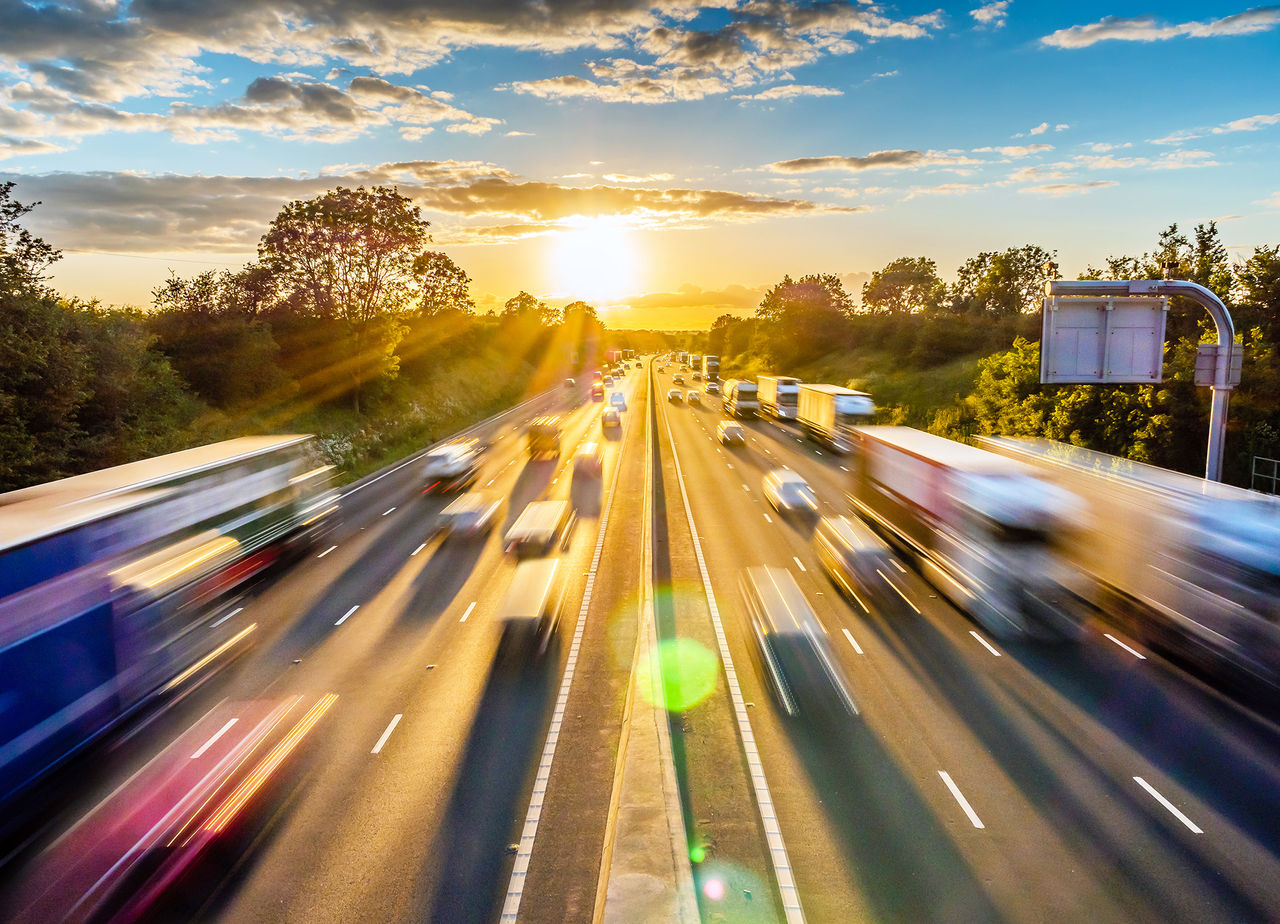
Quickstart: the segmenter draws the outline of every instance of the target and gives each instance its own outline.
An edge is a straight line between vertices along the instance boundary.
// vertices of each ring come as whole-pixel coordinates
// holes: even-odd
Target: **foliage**
[[[828,351],[834,345],[845,342],[849,319],[854,315],[853,299],[846,293],[838,276],[831,274],[805,275],[794,282],[789,275],[766,293],[756,311],[756,317],[761,322],[756,331],[764,336],[763,345],[770,359],[784,368],[795,364],[798,359]]]
[[[1037,311],[1040,307],[1044,283],[1050,278],[1047,266],[1055,255],[1036,245],[1028,244],[1018,248],[1010,248],[1002,252],[983,252],[965,261],[958,271],[958,278],[951,294],[952,311],[974,314],[1012,315]]]
[[[424,252],[413,258],[412,273],[416,288],[416,311],[419,316],[431,317],[452,312],[474,313],[475,304],[469,292],[471,277],[443,252]]]
[[[935,261],[925,257],[902,257],[892,261],[882,269],[875,272],[862,289],[862,309],[869,313],[911,314],[936,311],[943,302],[946,294],[946,287],[937,274]]]
[[[19,220],[39,204],[23,205],[12,199],[11,192],[15,185],[14,181],[0,182],[0,298],[11,298],[23,295],[50,295],[45,285],[44,271],[61,257],[60,252],[19,225]]]

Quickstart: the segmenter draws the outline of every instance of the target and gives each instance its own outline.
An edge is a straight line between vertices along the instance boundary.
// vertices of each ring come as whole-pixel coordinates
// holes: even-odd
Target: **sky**
[[[422,209],[438,248],[467,271],[481,312],[525,290],[556,304],[579,297],[596,305],[610,327],[699,328],[725,312],[748,315],[783,274],[836,273],[856,297],[870,274],[900,256],[930,256],[945,280],[972,254],[1032,243],[1057,251],[1063,274],[1152,248],[1161,228],[1215,220],[1237,258],[1280,237],[1280,6],[1116,0],[1073,2],[866,3],[829,0],[440,0],[64,0],[0,0],[0,182],[13,179],[18,202],[41,202],[26,224],[64,253],[52,280],[63,294],[147,308],[153,289],[170,276],[243,266],[282,205],[342,186],[394,185]]]

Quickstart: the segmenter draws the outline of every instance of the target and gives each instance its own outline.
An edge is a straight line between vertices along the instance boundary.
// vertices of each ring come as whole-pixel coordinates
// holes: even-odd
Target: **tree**
[[[394,188],[350,189],[340,187],[316,198],[288,203],[274,220],[259,244],[259,258],[270,269],[291,311],[339,320],[344,326],[344,342],[334,371],[349,378],[354,408],[359,414],[361,388],[378,379],[393,379],[400,368],[395,350],[405,331],[394,319],[410,306],[414,263],[428,237],[429,222],[420,217],[420,210]]]
[[[559,320],[559,312],[534,296],[522,290],[504,303],[504,309],[500,317],[506,321],[533,321],[544,327],[554,326]]]
[[[853,316],[854,308],[852,299],[845,291],[839,277],[833,274],[805,275],[795,282],[788,276],[766,293],[757,309],[756,316],[767,329],[766,337],[770,356],[776,367],[785,368],[812,359],[844,344],[847,339],[849,319]]]
[[[432,317],[451,312],[474,313],[475,303],[469,293],[471,278],[444,253],[427,251],[420,254],[413,261],[412,271],[416,287],[416,310],[419,316]]]
[[[960,312],[1005,315],[1034,312],[1040,309],[1044,284],[1049,278],[1046,266],[1056,255],[1036,245],[1028,244],[1018,248],[1010,248],[1002,252],[984,252],[968,259],[958,270],[958,280],[952,291],[952,309]]]
[[[925,257],[900,257],[872,275],[861,291],[864,311],[874,313],[910,314],[932,312],[940,306],[945,296],[946,287],[937,274],[935,261]]]
[[[60,252],[18,224],[19,220],[33,209],[39,202],[28,205],[20,204],[11,198],[11,192],[15,185],[14,181],[0,182],[0,297],[12,297],[21,294],[50,294],[46,286],[45,270],[61,257]]]

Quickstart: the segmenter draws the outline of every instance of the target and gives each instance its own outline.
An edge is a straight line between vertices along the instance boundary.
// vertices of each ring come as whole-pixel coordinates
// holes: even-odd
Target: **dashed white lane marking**
[[[210,625],[211,628],[216,628],[243,610],[243,606],[234,609]]]
[[[793,560],[802,572],[807,572],[807,569],[798,557],[799,556],[793,556]]]
[[[842,631],[844,635],[857,654],[862,655],[865,653],[858,644],[848,629],[844,628]]]
[[[940,770],[939,774],[953,796],[964,811],[975,828],[984,829],[984,825],[968,801],[947,772]]]
[[[333,624],[336,626],[340,626],[353,614],[359,609],[359,605],[354,605],[338,620]]]
[[[379,754],[386,743],[402,717],[402,714],[396,714],[392,719],[387,727],[371,751],[372,754]]]
[[[773,867],[785,918],[788,924],[803,924],[805,918],[776,813],[738,680],[702,550],[674,440],[668,419],[666,426],[678,483],[692,539],[692,543],[717,641],[720,656],[732,702],[752,784]]]
[[[876,571],[889,586],[918,614],[922,613],[915,605],[893,581],[879,569],[877,567]]]
[[[901,574],[906,574],[905,568],[895,559],[890,558],[890,562]]]
[[[196,751],[191,755],[191,759],[197,759],[204,755],[208,749],[214,745],[219,739],[237,723],[238,718],[232,718],[219,730],[215,733]]]
[[[392,507],[385,511],[380,515],[384,517],[392,512],[398,508],[396,506],[392,506]]]
[[[477,601],[472,601],[469,605],[459,621],[462,622],[466,622],[468,618],[475,608],[477,604]]]
[[[973,630],[969,630],[969,634],[975,638],[980,643],[993,655],[997,657],[1001,657],[1001,653],[997,650],[986,640]]]
[[[1141,777],[1136,776],[1132,778],[1163,806],[1195,834],[1202,834],[1203,830],[1194,823],[1167,799]]]
[[[769,514],[767,513],[763,513],[763,517],[767,522],[772,523],[773,521]]]
[[[1109,633],[1103,635],[1108,639],[1134,656],[1139,659],[1146,660],[1145,656],[1124,642]]]
[[[750,488],[747,484],[743,483],[742,486],[745,490],[749,492]]]
[[[846,466],[842,465],[840,465],[841,470],[848,472],[850,471]]]
[[[415,556],[425,548],[426,544],[425,542],[417,547],[411,555],[411,557]]]
[[[490,486],[495,482],[496,478],[494,479],[490,479],[487,483],[486,481],[486,486]]]
[[[337,546],[333,545],[321,553],[320,552],[317,556],[318,559],[326,556],[337,548]]]

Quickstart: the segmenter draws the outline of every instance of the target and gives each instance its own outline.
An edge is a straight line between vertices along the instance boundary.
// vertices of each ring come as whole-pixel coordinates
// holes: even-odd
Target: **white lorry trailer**
[[[1260,681],[1272,689],[1280,687],[1280,501],[1267,495],[1048,440],[980,438],[983,447],[1033,466],[1043,477],[1081,497],[1085,511],[1065,537],[1063,552],[1078,574],[1075,592],[1149,644],[1229,680]]]
[[[857,424],[867,422],[876,410],[870,394],[833,385],[799,384],[796,420],[811,439],[837,452],[848,452],[852,444],[852,431]]]
[[[1068,570],[1057,551],[1057,540],[1068,528],[1081,505],[1069,492],[1052,484],[1025,463],[915,429],[890,426],[869,426],[856,428],[850,500],[857,512],[882,534],[917,560],[924,575],[938,590],[990,632],[1002,638],[1075,636],[1079,607],[1064,585]]]
[[[773,417],[780,420],[796,420],[800,382],[798,378],[782,376],[762,376],[757,377],[759,403],[762,415]]]

